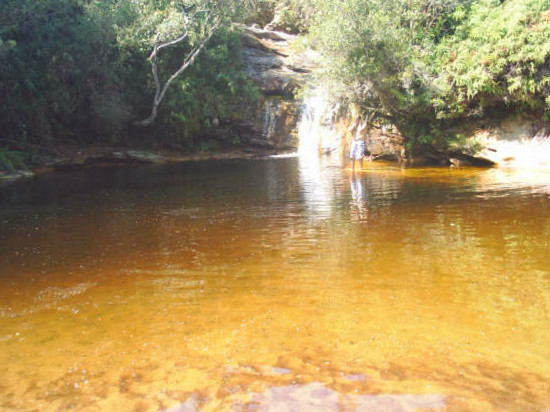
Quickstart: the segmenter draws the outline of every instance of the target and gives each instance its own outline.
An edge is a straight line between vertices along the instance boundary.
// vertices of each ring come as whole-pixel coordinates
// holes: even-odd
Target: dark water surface
[[[549,171],[452,169],[401,169],[393,164],[369,164],[357,177],[330,160],[285,158],[273,159],[206,162],[164,166],[94,170],[46,176],[0,185],[0,411],[47,411],[217,411],[332,412],[493,411],[542,412],[550,409],[550,175]]]

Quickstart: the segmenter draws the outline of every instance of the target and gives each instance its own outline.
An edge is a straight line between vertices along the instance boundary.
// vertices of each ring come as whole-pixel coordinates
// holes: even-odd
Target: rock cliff
[[[243,47],[242,56],[245,71],[257,84],[261,92],[261,96],[256,105],[245,109],[244,120],[236,126],[242,139],[250,145],[265,148],[280,150],[296,150],[298,146],[298,138],[297,131],[300,114],[300,107],[301,103],[295,96],[296,92],[304,83],[313,61],[311,57],[305,53],[299,56],[290,56],[289,49],[291,43],[296,36],[281,32],[265,30],[253,27],[242,26],[243,31],[242,40]]]

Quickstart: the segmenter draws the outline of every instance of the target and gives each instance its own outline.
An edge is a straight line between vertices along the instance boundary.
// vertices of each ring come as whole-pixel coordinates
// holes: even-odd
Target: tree
[[[250,0],[0,0],[0,138],[36,144],[50,144],[57,136],[80,140],[91,139],[116,143],[126,141],[131,120],[149,117],[144,123],[152,123],[157,116],[161,103],[169,108],[157,120],[159,139],[171,135],[183,139],[188,138],[212,121],[214,113],[232,113],[238,99],[249,97],[254,92],[240,67],[238,34],[233,28],[232,22],[255,10]],[[155,95],[152,107],[150,101],[151,92]],[[188,70],[198,65],[201,70]]]
[[[342,90],[341,84],[348,85],[342,89],[345,98],[362,106],[385,114],[408,135],[422,133],[408,129],[419,129],[425,118],[434,113],[429,103],[435,91],[431,86],[431,74],[423,59],[423,55],[443,29],[446,17],[462,1],[428,0],[354,0],[343,2],[336,0],[316,2],[317,11],[311,33],[314,43],[329,60],[324,76],[329,78],[336,87]]]
[[[167,91],[174,81],[193,65],[197,57],[206,46],[209,41],[222,25],[233,23],[242,12],[246,0],[220,0],[216,1],[196,0],[187,3],[183,2],[178,5],[177,10],[169,13],[166,19],[156,30],[153,50],[149,56],[155,91],[150,116],[134,124],[141,126],[151,125],[157,117],[159,108],[165,97]],[[164,49],[172,48],[183,44],[187,42],[180,66],[163,81],[160,79],[159,58],[159,52]],[[175,37],[168,38],[163,30],[167,26],[177,26],[181,32]]]
[[[0,10],[0,94],[2,98],[0,102],[0,136],[32,141],[50,140],[56,134],[66,133],[70,127],[76,133],[76,125],[89,126],[89,100],[97,84],[109,89],[113,84],[109,79],[112,66],[109,60],[113,35],[113,31],[100,26],[87,11],[86,3],[76,0],[57,0],[43,1],[21,0],[2,0]]]
[[[470,7],[456,10],[452,16],[457,23],[455,31],[444,38],[433,49],[428,61],[440,92],[438,106],[440,115],[451,117],[497,105],[501,105],[511,109],[543,112],[543,117],[550,118],[550,58],[550,0],[509,0],[505,2],[490,0],[481,0],[472,3]]]
[[[488,107],[508,106],[517,109],[522,106],[528,110],[546,110],[546,115],[550,118],[550,78],[547,73],[550,62],[550,0],[401,0],[312,0],[317,8],[310,32],[312,42],[325,57],[324,84],[331,84],[339,98],[355,103],[367,111],[377,111],[398,127],[409,143],[436,142],[444,146],[449,139],[449,131],[456,119],[481,112]]]

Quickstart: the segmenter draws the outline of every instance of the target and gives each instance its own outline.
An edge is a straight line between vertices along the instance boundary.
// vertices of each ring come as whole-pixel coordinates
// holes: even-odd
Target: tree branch
[[[153,99],[151,114],[145,119],[133,123],[138,126],[147,126],[152,124],[155,120],[158,114],[159,107],[170,85],[178,77],[194,63],[196,58],[204,48],[210,39],[221,25],[221,21],[216,21],[210,28],[204,37],[196,48],[187,54],[178,70],[171,75],[162,87],[158,75],[158,71],[157,56],[160,49],[180,43],[188,37],[189,32],[187,31],[177,38],[171,41],[160,44],[155,44],[153,51],[149,58],[151,64],[151,68],[155,85],[155,95]]]

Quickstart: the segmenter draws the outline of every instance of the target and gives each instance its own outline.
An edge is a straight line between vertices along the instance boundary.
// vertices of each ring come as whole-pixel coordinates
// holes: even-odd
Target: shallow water
[[[44,176],[0,186],[0,391],[0,411],[293,411],[321,412],[346,411],[372,412],[447,411],[547,411],[550,405],[550,176],[546,170],[403,169],[391,164],[369,163],[356,177],[331,159],[280,158],[276,159],[206,162],[121,169],[105,169]]]

